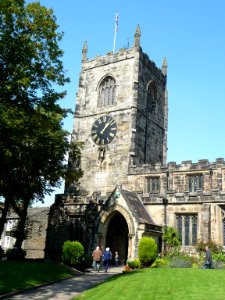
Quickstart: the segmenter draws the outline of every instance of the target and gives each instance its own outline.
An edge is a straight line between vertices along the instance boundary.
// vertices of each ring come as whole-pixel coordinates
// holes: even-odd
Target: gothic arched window
[[[155,85],[154,82],[150,82],[149,86],[148,84],[147,92],[147,96],[146,111],[149,113],[151,113],[155,111],[157,98],[157,90]]]
[[[116,87],[116,83],[114,78],[110,76],[108,76],[104,78],[99,87],[99,95],[98,106],[101,107],[112,105],[115,103],[115,97]]]

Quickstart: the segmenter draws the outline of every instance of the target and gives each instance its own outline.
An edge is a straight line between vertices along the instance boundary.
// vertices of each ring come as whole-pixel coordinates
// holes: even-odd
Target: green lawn
[[[3,294],[17,291],[43,284],[62,279],[70,277],[74,275],[72,271],[62,265],[48,262],[22,262],[4,261],[0,263],[0,295]]]
[[[84,299],[93,300],[97,299],[106,300],[113,300],[115,299],[124,300],[182,300],[186,299],[191,300],[225,300],[225,270],[210,270],[186,268],[166,269],[161,268],[153,269],[148,268],[148,269],[139,270],[128,274],[123,274],[110,278],[107,282],[100,284],[84,293],[80,296],[73,299],[86,300]]]

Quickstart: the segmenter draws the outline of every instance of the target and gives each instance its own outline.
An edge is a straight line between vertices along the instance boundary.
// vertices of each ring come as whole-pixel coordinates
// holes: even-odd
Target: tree
[[[178,232],[172,227],[168,227],[167,225],[164,229],[163,237],[162,238],[164,242],[169,250],[172,249],[178,249],[180,247],[181,243],[181,241]]]
[[[27,207],[35,200],[43,200],[44,195],[52,192],[53,188],[59,185],[60,181],[66,174],[65,156],[70,151],[75,151],[80,155],[80,145],[74,143],[70,144],[68,138],[68,132],[63,129],[63,120],[71,110],[61,108],[57,102],[65,96],[65,91],[57,91],[52,87],[65,85],[70,80],[66,77],[61,60],[63,53],[58,44],[62,38],[62,33],[58,32],[58,26],[52,10],[42,6],[38,2],[26,4],[24,0],[2,0],[0,4],[0,116],[0,195],[5,199],[3,212],[0,221],[0,236],[1,236],[8,210],[11,206],[20,216],[20,228],[24,228],[27,215]],[[24,236],[20,232],[17,237],[18,247],[20,247]],[[78,167],[76,179],[82,174]]]

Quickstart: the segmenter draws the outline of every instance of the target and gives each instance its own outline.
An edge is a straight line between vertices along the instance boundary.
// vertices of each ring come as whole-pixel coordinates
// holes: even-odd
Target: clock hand
[[[106,129],[110,124],[110,122],[106,123],[106,124],[103,129],[102,129],[100,133],[103,134]]]

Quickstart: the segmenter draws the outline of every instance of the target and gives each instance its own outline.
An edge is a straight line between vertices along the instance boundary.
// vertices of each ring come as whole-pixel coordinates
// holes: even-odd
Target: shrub
[[[225,262],[225,257],[224,253],[220,252],[221,253],[213,253],[213,260],[215,260],[217,262]]]
[[[190,257],[181,256],[175,256],[171,258],[169,262],[169,267],[174,268],[191,268],[193,264],[192,265],[192,260],[188,258]]]
[[[140,262],[144,265],[142,266],[149,266],[153,263],[157,256],[157,245],[154,239],[149,237],[143,237],[140,241],[138,247],[138,254]]]
[[[197,257],[188,255],[187,253],[183,252],[174,252],[172,256],[171,252],[167,257],[169,261],[169,267],[174,268],[190,268],[194,266],[198,266],[199,262],[199,260]]]
[[[212,253],[213,261],[213,268],[216,269],[224,269],[225,265],[225,257],[223,252],[219,252],[221,253]]]
[[[84,249],[81,243],[77,241],[72,241],[74,242],[68,241],[67,241],[63,244],[62,251],[62,259],[65,264],[72,266],[78,266],[82,261],[84,257]]]
[[[164,268],[168,267],[169,263],[168,259],[162,258],[157,258],[153,263],[151,266],[153,268]]]
[[[172,248],[179,248],[181,244],[181,241],[178,233],[177,230],[172,227],[169,227],[165,226],[164,228],[164,232],[162,238],[167,247],[167,248],[171,249]]]
[[[205,246],[208,246],[212,253],[221,253],[222,251],[222,246],[219,245],[211,241],[209,241],[205,243],[203,241],[199,241],[196,245],[197,251],[200,252],[204,252],[205,250]]]
[[[140,260],[136,259],[132,261],[130,260],[127,261],[127,265],[130,267],[128,268],[135,269],[141,268],[141,264]]]
[[[21,261],[25,259],[26,253],[26,251],[21,249],[15,248],[10,249],[12,248],[6,250],[7,261],[8,260],[17,261]]]

